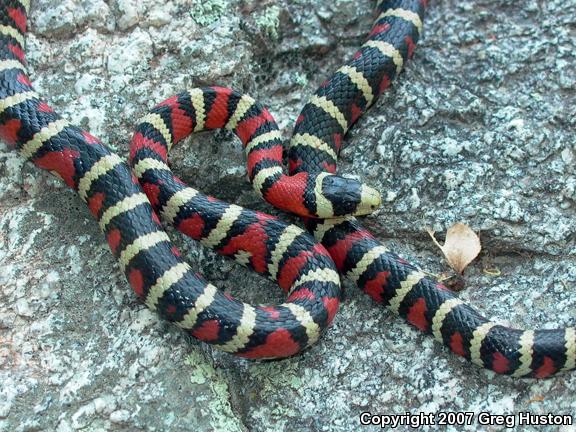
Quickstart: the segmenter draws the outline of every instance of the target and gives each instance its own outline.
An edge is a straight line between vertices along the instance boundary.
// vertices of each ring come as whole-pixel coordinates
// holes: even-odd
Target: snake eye
[[[379,208],[381,204],[381,196],[379,192],[373,188],[363,184],[361,188],[361,202],[358,208],[357,215],[364,215],[369,214],[373,212]]]

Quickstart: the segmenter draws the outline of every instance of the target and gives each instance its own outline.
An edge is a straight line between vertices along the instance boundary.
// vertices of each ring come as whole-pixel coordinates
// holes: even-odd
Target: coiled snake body
[[[288,152],[288,175],[282,169],[282,138],[270,113],[249,97],[222,87],[191,89],[162,102],[143,118],[133,138],[130,153],[131,168],[96,138],[61,118],[35,92],[26,74],[24,44],[29,2],[24,0],[0,0],[0,137],[36,165],[59,175],[90,207],[136,294],[152,309],[198,338],[226,351],[249,358],[287,357],[314,343],[331,322],[338,308],[340,285],[338,273],[351,279],[377,302],[392,309],[421,330],[431,334],[458,355],[499,373],[542,378],[576,368],[576,331],[573,327],[554,330],[517,330],[498,325],[481,316],[434,279],[390,251],[361,226],[354,216],[371,213],[381,201],[377,191],[356,181],[335,176],[337,157],[346,131],[376,101],[412,55],[422,29],[426,0],[379,0],[376,19],[368,38],[353,58],[320,86],[298,117]],[[229,128],[242,140],[247,157],[248,175],[257,193],[274,206],[301,216],[316,240],[301,229],[273,217],[222,202],[190,188],[172,174],[167,164],[168,149],[194,131],[217,128]],[[181,258],[163,230],[156,213],[188,235],[276,281],[289,297],[279,306],[252,306],[227,296],[202,279]]]

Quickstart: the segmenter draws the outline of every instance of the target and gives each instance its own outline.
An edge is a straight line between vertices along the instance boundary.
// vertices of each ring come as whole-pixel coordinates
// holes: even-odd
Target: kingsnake
[[[36,165],[56,173],[87,202],[136,294],[165,318],[190,331],[192,335],[229,352],[252,358],[286,357],[315,342],[337,312],[340,283],[335,269],[352,280],[376,301],[392,309],[422,331],[430,333],[457,354],[498,373],[541,378],[576,368],[576,328],[525,331],[508,328],[483,318],[432,277],[385,248],[351,214],[368,214],[379,202],[379,195],[371,188],[335,175],[337,157],[345,133],[397,76],[412,54],[421,32],[426,0],[379,0],[376,20],[367,39],[355,56],[319,88],[298,117],[288,152],[289,176],[282,172],[282,140],[269,112],[249,97],[224,88],[215,87],[186,91],[159,104],[138,126],[130,152],[133,171],[98,139],[62,119],[34,91],[26,74],[24,46],[29,0],[0,0],[0,137]],[[245,144],[250,178],[256,191],[272,204],[305,217],[306,226],[323,245],[318,244],[302,230],[270,216],[218,201],[184,185],[166,165],[167,149],[193,131],[222,127],[233,130]],[[288,302],[276,307],[250,306],[231,298],[204,281],[183,262],[163,230],[153,208],[167,220],[198,240],[275,280],[288,294]]]

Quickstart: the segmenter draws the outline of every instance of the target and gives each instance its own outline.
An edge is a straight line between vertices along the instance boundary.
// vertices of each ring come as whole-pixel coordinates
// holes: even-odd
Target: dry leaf
[[[475,259],[481,250],[480,239],[474,231],[466,225],[462,223],[456,223],[448,229],[444,245],[440,245],[434,236],[434,232],[429,230],[428,232],[434,242],[442,251],[451,267],[457,272],[461,274],[471,261]]]

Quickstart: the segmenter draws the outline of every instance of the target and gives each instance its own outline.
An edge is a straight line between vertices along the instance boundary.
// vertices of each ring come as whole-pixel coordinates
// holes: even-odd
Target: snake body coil
[[[130,157],[134,173],[99,140],[59,117],[34,91],[25,73],[24,41],[29,1],[0,0],[0,137],[37,166],[55,172],[87,202],[137,295],[151,308],[199,338],[229,352],[252,358],[287,357],[315,342],[336,314],[340,284],[336,269],[381,304],[389,307],[421,330],[431,334],[457,354],[499,373],[542,378],[576,368],[576,330],[572,327],[566,329],[526,331],[507,328],[485,319],[434,279],[390,251],[361,226],[353,216],[370,213],[379,203],[379,196],[372,188],[335,175],[337,158],[345,133],[396,77],[411,56],[420,35],[426,2],[422,0],[378,1],[378,16],[367,40],[353,58],[322,85],[306,105],[296,123],[289,150],[289,176],[282,171],[282,143],[276,125],[269,112],[247,96],[219,87],[191,90],[164,101],[142,120],[132,141]],[[218,201],[188,187],[170,172],[165,160],[170,147],[195,130],[226,128],[234,131],[243,142],[247,156],[249,177],[256,191],[271,204],[304,217],[308,228],[322,246],[296,227],[272,217]],[[277,307],[255,307],[226,296],[193,272],[181,259],[161,227],[153,208],[167,221],[201,242],[274,280],[289,294],[287,302]]]

